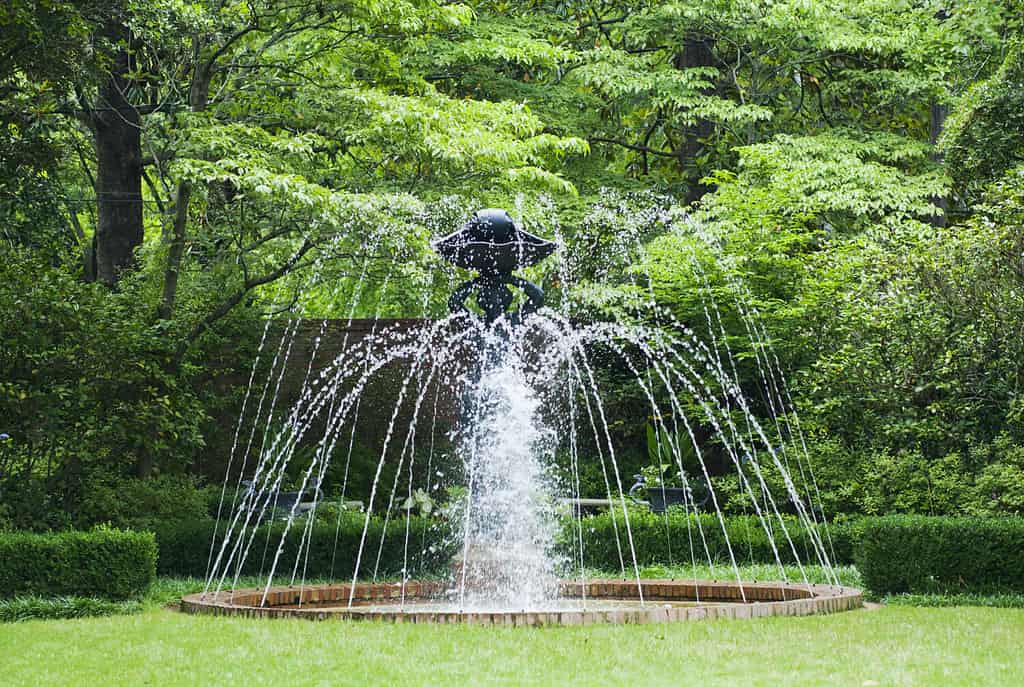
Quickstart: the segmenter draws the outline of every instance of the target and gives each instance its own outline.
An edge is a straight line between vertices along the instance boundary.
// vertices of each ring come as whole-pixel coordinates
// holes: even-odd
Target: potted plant
[[[302,479],[284,480],[280,486],[277,494],[272,498],[271,503],[279,515],[286,516],[295,509],[302,513],[305,509],[300,506],[304,500],[313,500],[322,501],[323,493],[319,486],[308,482],[302,490]]]
[[[681,505],[686,502],[686,491],[678,471],[669,463],[645,466],[638,477],[638,486],[642,486],[645,493],[652,512],[661,513],[665,511],[668,506]]]
[[[699,464],[699,458],[690,437],[686,434],[670,435],[663,426],[659,428],[652,422],[647,424],[647,442],[648,454],[651,464],[641,470],[640,474],[635,476],[637,481],[630,493],[645,492],[652,512],[661,513],[669,506],[691,503],[694,507],[707,501],[708,492],[701,480],[696,480],[677,468],[682,464],[687,471],[695,464]]]

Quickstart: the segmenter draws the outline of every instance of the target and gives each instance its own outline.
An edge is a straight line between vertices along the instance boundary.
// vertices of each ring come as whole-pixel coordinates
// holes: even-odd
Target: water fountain
[[[449,317],[403,331],[379,330],[344,351],[315,379],[310,374],[283,430],[266,439],[246,488],[224,523],[223,537],[212,545],[206,590],[182,599],[184,611],[271,617],[378,619],[405,622],[467,622],[514,625],[660,622],[709,617],[750,617],[831,612],[859,607],[860,591],[839,585],[815,510],[793,480],[776,441],[751,412],[717,346],[709,347],[676,322],[662,327],[602,322],[580,325],[545,307],[542,289],[513,273],[555,253],[557,244],[524,231],[503,210],[481,210],[460,230],[432,244],[446,261],[479,274],[452,293]],[[635,376],[649,403],[660,452],[677,462],[684,481],[683,455],[696,455],[702,474],[690,476],[709,487],[712,482],[694,430],[696,422],[713,427],[775,552],[781,580],[768,583],[741,580],[731,546],[727,547],[735,581],[644,579],[637,564],[626,492],[590,352],[598,346]],[[344,583],[308,584],[299,573],[312,517],[301,518],[298,501],[291,506],[276,551],[266,541],[270,564],[263,588],[238,590],[236,583],[296,448],[320,418],[324,427],[298,490],[317,494],[332,457],[352,441],[342,430],[355,422],[362,393],[371,377],[400,359],[407,364],[369,497],[352,579]],[[384,513],[387,528],[403,470],[408,470],[410,499],[417,425],[429,406],[428,390],[442,384],[459,391],[459,421],[452,437],[466,469],[466,493],[453,524],[459,547],[448,578],[416,581],[408,575],[409,530],[400,582],[360,582],[360,573],[376,576],[381,554],[368,537],[371,514],[382,495],[381,475],[390,444],[400,445],[397,470]],[[567,435],[574,471],[580,459],[576,437],[586,431],[595,437],[622,562],[621,579],[592,579],[583,573],[583,537],[580,529],[571,563],[553,556],[559,494],[547,472],[558,437]],[[830,575],[827,585],[786,579],[782,550],[801,560],[779,504],[766,483],[761,461],[782,475],[790,507],[810,535],[811,556]],[[286,535],[296,526],[306,527],[294,561],[282,560]],[[395,429],[400,406],[413,408],[404,439]],[[706,539],[699,517],[689,552],[696,563],[698,543]],[[713,487],[709,489],[711,509],[725,533],[725,522]],[[698,510],[687,482],[683,507],[687,513]],[[576,565],[578,578],[559,579]],[[274,584],[275,575],[289,576],[289,584]],[[523,292],[519,308],[510,286]],[[555,421],[544,409],[562,408]],[[472,297],[481,314],[466,306]]]

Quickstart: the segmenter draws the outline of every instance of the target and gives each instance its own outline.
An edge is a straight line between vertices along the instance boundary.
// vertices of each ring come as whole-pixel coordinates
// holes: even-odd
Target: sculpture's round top
[[[448,261],[457,266],[477,271],[485,275],[508,275],[517,269],[535,264],[550,255],[557,248],[557,244],[520,229],[504,209],[485,209],[475,212],[473,217],[457,231],[432,243],[432,247]]]

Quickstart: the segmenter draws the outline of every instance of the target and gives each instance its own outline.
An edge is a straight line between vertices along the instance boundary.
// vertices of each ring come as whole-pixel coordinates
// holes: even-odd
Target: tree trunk
[[[949,111],[948,105],[931,102],[929,116],[929,134],[931,146],[936,146],[944,128]],[[942,215],[933,215],[930,220],[933,226],[946,227],[949,204],[947,197],[932,197],[931,202],[942,211]],[[941,162],[943,157],[939,152],[933,150],[932,157],[935,161]]]
[[[182,264],[186,239],[188,212],[192,188],[189,182],[183,180],[179,182],[175,203],[175,214],[168,239],[169,246],[165,266],[161,301],[156,315],[161,319],[170,319],[173,315],[179,276]],[[211,63],[201,61],[201,43],[198,36],[193,36],[192,46],[195,65],[192,81],[189,92],[189,103],[191,111],[198,112],[205,110],[208,102],[211,73]]]
[[[135,465],[136,477],[140,479],[147,479],[152,475],[154,464],[153,454],[148,449],[143,449],[142,453],[138,458]]]
[[[697,67],[709,67],[715,64],[713,51],[714,41],[709,38],[692,38],[685,41],[683,48],[674,58],[675,69],[685,69]],[[695,125],[684,128],[683,140],[677,153],[680,166],[689,173],[686,166],[704,150],[703,140],[709,138],[714,132],[714,122],[702,118]],[[708,186],[701,184],[698,178],[692,180],[686,195],[686,202],[689,203],[699,199],[711,190]]]
[[[175,205],[175,216],[173,221],[165,269],[164,281],[161,302],[158,307],[157,316],[161,319],[170,319],[173,313],[180,270],[184,253],[189,202],[191,193],[191,185],[183,180],[179,185]]]
[[[97,160],[96,190],[97,194],[97,214],[95,262],[97,279],[113,287],[123,272],[133,264],[135,250],[143,241],[142,168],[140,115],[124,96],[130,86],[124,76],[129,66],[129,54],[123,50],[116,54],[109,78],[101,90],[99,100],[91,116]]]

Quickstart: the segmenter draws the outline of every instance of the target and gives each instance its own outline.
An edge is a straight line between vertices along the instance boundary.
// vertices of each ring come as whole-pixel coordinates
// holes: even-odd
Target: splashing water
[[[468,471],[469,483],[465,506],[465,523],[459,575],[460,606],[477,610],[485,608],[533,608],[554,597],[557,584],[554,559],[551,554],[554,531],[554,492],[545,472],[551,462],[555,441],[553,432],[543,426],[539,413],[539,400],[524,378],[521,362],[509,355],[502,357],[499,363],[484,370],[466,405],[475,410],[461,443],[469,457]]]
[[[708,438],[698,439],[698,430],[711,435],[771,546],[781,577],[786,580],[785,558],[795,559],[807,584],[796,545],[793,519],[810,535],[806,561],[820,563],[835,580],[806,477],[800,488],[789,473],[779,417],[788,422],[791,402],[766,342],[749,308],[742,312],[762,374],[772,413],[764,427],[739,388],[731,349],[719,347],[725,333],[705,343],[675,320],[661,318],[659,326],[605,322],[575,324],[565,315],[545,308],[514,329],[504,319],[488,325],[470,316],[456,315],[410,327],[373,326],[370,333],[315,369],[310,358],[298,396],[277,432],[268,429],[297,327],[286,325],[276,352],[268,356],[263,344],[273,339],[264,331],[260,354],[271,359],[271,369],[259,392],[251,382],[234,440],[249,480],[218,518],[219,540],[211,544],[207,590],[234,585],[250,557],[262,555],[267,590],[283,574],[303,585],[320,490],[332,461],[343,461],[346,486],[363,393],[385,370],[403,369],[368,495],[352,580],[378,575],[387,527],[405,527],[405,564],[402,569],[403,590],[421,543],[410,540],[408,513],[391,518],[398,502],[412,497],[417,445],[429,444],[433,462],[439,398],[443,390],[459,399],[459,420],[451,436],[465,475],[465,493],[452,510],[457,553],[446,603],[452,610],[527,609],[586,606],[586,599],[556,600],[559,576],[574,572],[583,578],[585,554],[581,520],[575,520],[571,560],[556,555],[559,499],[580,497],[579,466],[585,460],[599,461],[623,575],[641,579],[629,505],[604,394],[598,368],[610,364],[629,375],[640,389],[660,447],[687,479],[683,508],[688,516],[705,511],[718,523],[736,579],[740,574],[707,456]],[[257,529],[272,518],[286,472],[301,463],[299,491],[312,494],[312,512],[302,515],[298,499],[287,511],[281,530],[258,542]],[[693,561],[712,558],[705,529],[712,521],[694,518],[695,530],[675,545]],[[550,475],[560,446],[568,451],[571,477],[565,484]],[[703,510],[693,501],[690,480],[701,481],[709,491],[709,505]],[[285,557],[286,541],[291,529],[302,530],[298,550]],[[374,511],[384,515],[384,533],[376,541],[369,524]],[[716,303],[704,307],[709,325],[721,326]],[[255,408],[249,433],[242,432],[246,407]],[[385,485],[385,463],[395,461],[394,479]],[[436,466],[428,462],[426,491],[431,492]],[[683,465],[687,455],[697,459],[698,471]],[[584,457],[580,447],[585,437],[593,452]],[[315,449],[300,459],[300,446],[312,444]],[[322,325],[314,347],[314,356],[326,331]],[[783,486],[771,486],[771,472]]]

